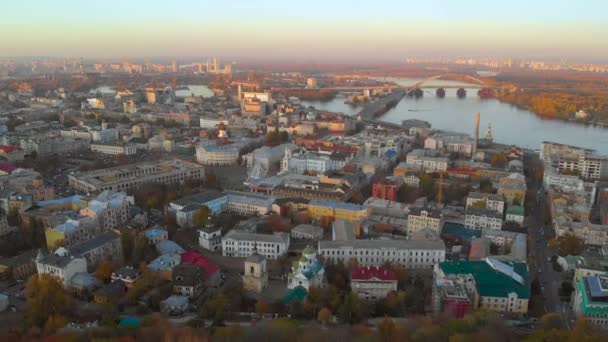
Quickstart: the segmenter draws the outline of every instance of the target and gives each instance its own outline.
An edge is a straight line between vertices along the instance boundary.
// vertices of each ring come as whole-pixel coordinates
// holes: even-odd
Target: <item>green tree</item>
[[[27,323],[31,326],[43,327],[51,317],[64,317],[68,314],[71,307],[71,301],[69,296],[65,293],[61,283],[57,278],[47,274],[40,274],[38,275],[33,275],[29,280],[26,287],[26,306],[25,315]]]
[[[202,318],[207,319],[212,319],[215,325],[218,325],[224,322],[225,316],[225,308],[228,302],[227,298],[222,294],[217,294],[205,303],[201,309],[200,314]]]
[[[571,233],[567,233],[556,238],[551,240],[549,243],[552,247],[557,248],[558,254],[562,256],[571,255],[580,255],[585,248],[584,241]]]
[[[197,226],[206,226],[209,216],[209,209],[207,206],[203,205],[193,214],[193,224]]]

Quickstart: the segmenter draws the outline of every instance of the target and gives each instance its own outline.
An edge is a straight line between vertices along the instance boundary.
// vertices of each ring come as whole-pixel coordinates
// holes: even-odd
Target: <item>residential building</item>
[[[307,206],[309,215],[312,219],[319,220],[326,218],[336,220],[344,220],[352,222],[356,222],[370,214],[370,209],[366,206],[350,203],[344,203],[316,200],[311,200]]]
[[[319,255],[326,260],[330,260],[336,262],[340,261],[346,263],[355,260],[362,266],[380,266],[387,262],[400,265],[412,269],[431,269],[435,264],[445,260],[445,244],[440,240],[356,240],[352,241],[319,241],[318,245]]]
[[[150,244],[155,245],[165,240],[168,240],[168,231],[164,229],[158,228],[151,228],[145,231],[144,230],[144,235]]]
[[[91,239],[74,245],[69,248],[70,254],[76,257],[81,257],[86,260],[89,270],[94,270],[99,263],[106,261],[113,262],[119,264],[123,263],[122,245],[120,235],[112,231],[109,231],[98,235]]]
[[[291,269],[288,275],[287,289],[293,289],[300,286],[309,291],[310,287],[321,287],[324,281],[324,268],[318,259],[316,250],[309,246],[308,246],[302,251],[302,255],[298,260],[293,262]]]
[[[408,215],[407,228],[408,235],[412,235],[417,232],[423,229],[430,229],[438,233],[440,232],[443,225],[443,221],[441,211],[435,209],[415,207],[411,208]]]
[[[524,223],[525,217],[525,209],[523,206],[519,205],[512,205],[507,208],[505,221],[506,220],[507,221],[516,222],[521,225],[525,224]]]
[[[157,183],[170,185],[173,184],[183,184],[187,179],[196,180],[200,180],[204,178],[204,167],[198,164],[178,159],[171,159],[158,161],[138,163],[102,169],[93,171],[70,174],[68,177],[70,187],[78,191],[89,193],[100,192],[105,190],[116,191],[126,191],[140,186],[144,184]]]
[[[62,283],[64,287],[67,287],[70,281],[75,274],[87,271],[87,264],[85,258],[72,256],[65,248],[59,248],[54,253],[46,254],[40,249],[36,257],[36,268],[38,274],[47,274],[58,278],[58,280]]]
[[[33,249],[12,257],[6,258],[0,258],[0,280],[7,280],[11,279],[16,280],[27,280],[32,274],[36,273],[36,265],[35,260],[38,250]]]
[[[558,237],[567,234],[573,234],[584,241],[586,244],[591,245],[602,246],[608,244],[608,225],[604,225],[594,224],[587,221],[585,222],[577,222],[563,217],[554,218],[554,229]]]
[[[111,282],[119,280],[123,282],[127,288],[131,288],[135,282],[137,282],[141,277],[141,273],[135,268],[131,266],[124,266],[112,272],[111,278]]]
[[[469,207],[466,212],[465,217],[465,227],[479,230],[490,229],[501,230],[503,221],[501,214],[494,210],[481,208]]]
[[[228,200],[228,196],[226,194],[213,190],[210,190],[195,194],[172,201],[169,204],[169,211],[175,214],[177,223],[180,227],[188,227],[193,225],[192,218],[195,212],[203,206],[206,206],[209,210],[209,215],[216,215],[226,209]]]
[[[469,287],[473,287],[480,298],[475,301],[474,308],[481,308],[500,312],[526,315],[528,310],[528,304],[530,297],[530,282],[527,263],[523,262],[500,261],[493,258],[487,258],[482,261],[461,261],[441,262],[434,268],[434,282],[439,283],[446,279],[459,279]]]
[[[447,157],[440,157],[435,153],[430,152],[434,150],[427,150],[417,149],[407,154],[406,163],[409,164],[419,166],[426,172],[430,173],[435,172],[443,172],[447,171],[449,160]]]
[[[98,304],[114,304],[118,302],[127,292],[127,288],[121,280],[117,280],[103,286],[94,292],[94,302]]]
[[[505,197],[509,205],[515,204],[518,205],[523,205],[525,202],[525,197],[527,189],[525,178],[522,174],[516,173],[512,173],[506,177],[500,178],[498,188],[497,194]]]
[[[173,293],[191,298],[197,298],[202,292],[204,288],[204,272],[203,268],[187,263],[185,263],[174,267],[172,274]]]
[[[385,298],[391,292],[397,292],[398,280],[396,275],[392,270],[382,266],[368,266],[366,267],[356,267],[351,270],[351,287],[352,291],[365,300],[377,300]]]
[[[397,201],[397,193],[399,188],[402,184],[401,178],[397,177],[388,177],[381,180],[375,181],[372,185],[372,196],[375,197],[392,201]]]
[[[182,264],[191,264],[200,268],[204,270],[204,279],[205,285],[210,287],[219,286],[222,280],[221,275],[220,268],[206,257],[194,251],[188,251],[180,255]]]
[[[466,202],[466,208],[473,207],[483,208],[492,210],[496,211],[501,214],[505,213],[504,212],[505,202],[503,197],[499,195],[477,192],[470,192],[467,197]]]
[[[90,145],[91,151],[111,155],[125,155],[129,156],[137,154],[137,147],[132,144],[100,144],[94,143]]]
[[[100,229],[105,231],[122,227],[128,222],[129,216],[129,207],[134,204],[134,197],[128,196],[124,191],[118,192],[104,191],[88,202],[87,207],[80,210],[80,215],[92,218],[97,226],[102,228]]]
[[[258,234],[234,230],[230,230],[222,239],[222,255],[234,257],[249,257],[257,248],[257,253],[264,256],[269,259],[275,259],[287,253],[290,241],[289,234],[284,233],[266,234]]]
[[[226,210],[237,214],[246,216],[249,215],[254,215],[261,216],[269,213],[276,198],[257,194],[231,191],[226,193],[227,195]]]
[[[155,272],[162,278],[168,280],[172,280],[172,273],[173,269],[181,263],[181,256],[178,254],[164,254],[151,261],[147,266],[147,268]]]

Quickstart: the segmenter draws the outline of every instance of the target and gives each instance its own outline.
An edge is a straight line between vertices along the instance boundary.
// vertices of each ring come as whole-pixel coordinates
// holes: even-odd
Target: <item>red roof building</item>
[[[357,267],[351,270],[351,289],[362,298],[374,300],[384,298],[392,291],[397,291],[398,280],[396,274],[391,270],[384,267]]]
[[[0,174],[10,174],[15,170],[18,168],[13,165],[8,163],[0,162]]]
[[[212,278],[216,274],[219,269],[219,267],[213,263],[208,259],[204,256],[194,251],[189,251],[181,254],[181,260],[182,264],[187,263],[203,268],[205,272],[205,276],[208,278]]]
[[[393,201],[397,201],[397,192],[401,184],[401,183],[394,179],[386,178],[381,180],[374,182],[372,186],[372,196],[383,199]]]

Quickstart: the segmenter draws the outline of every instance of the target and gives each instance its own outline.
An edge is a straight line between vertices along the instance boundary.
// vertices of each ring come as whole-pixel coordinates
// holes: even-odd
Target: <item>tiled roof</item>
[[[384,267],[356,267],[351,272],[351,280],[356,281],[371,280],[375,278],[384,281],[397,281],[397,277],[395,273],[391,270]]]

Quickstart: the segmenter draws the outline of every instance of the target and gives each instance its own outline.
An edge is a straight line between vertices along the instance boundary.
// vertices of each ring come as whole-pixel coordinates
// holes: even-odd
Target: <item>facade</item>
[[[512,205],[507,208],[506,215],[506,221],[509,221],[516,222],[521,225],[525,224],[524,223],[525,217],[524,207],[522,206]]]
[[[196,147],[196,158],[197,162],[206,165],[233,165],[238,163],[239,157],[239,149],[232,144],[224,145],[206,145],[202,144]]]
[[[258,194],[235,192],[226,192],[227,195],[226,210],[241,215],[254,215],[261,216],[271,212],[272,205],[276,198]]]
[[[178,199],[169,203],[169,208],[170,212],[175,213],[177,224],[183,227],[188,227],[193,225],[192,219],[195,212],[202,206],[206,206],[209,210],[209,215],[216,215],[225,210],[228,199],[227,195],[214,190],[210,190]]]
[[[400,179],[396,177],[393,179],[388,177],[384,179],[377,181],[372,184],[372,196],[375,197],[392,201],[397,201],[397,192],[401,184]]]
[[[119,264],[123,262],[122,247],[120,235],[112,231],[108,231],[97,236],[89,240],[76,244],[69,248],[70,254],[75,256],[84,258],[89,269],[92,270],[100,263],[106,261],[114,262]]]
[[[314,225],[306,224],[301,224],[294,227],[291,231],[291,237],[294,239],[318,240],[322,239],[324,234],[322,228],[318,226]]]
[[[527,263],[523,262],[500,261],[492,258],[487,258],[482,261],[456,261],[439,263],[434,269],[434,280],[435,284],[452,279],[458,279],[470,286],[474,284],[474,289],[478,296],[475,307],[501,312],[525,315],[528,310],[528,302],[530,298],[530,282]]]
[[[293,289],[297,287],[304,287],[307,291],[312,287],[321,287],[324,281],[324,269],[317,257],[317,252],[308,245],[302,252],[302,256],[298,260],[293,262],[290,273],[288,275],[287,289]]]
[[[367,217],[370,213],[370,209],[366,206],[350,203],[344,203],[316,200],[311,200],[307,206],[309,215],[312,219],[319,220],[323,218],[330,218],[334,220],[343,220],[353,222],[359,221],[361,219]]]
[[[88,203],[87,207],[80,210],[80,215],[92,218],[96,225],[101,228],[102,231],[106,231],[112,229],[116,229],[123,226],[128,222],[129,216],[129,209],[130,205],[134,204],[134,200],[132,196],[127,196],[126,192],[116,192],[104,191],[94,198]]]
[[[95,143],[90,145],[91,151],[111,155],[125,155],[129,156],[137,154],[137,146],[130,144],[99,144]]]
[[[173,270],[172,275],[173,293],[191,298],[197,298],[203,291],[204,270],[201,268],[192,264],[187,263],[176,266]]]
[[[16,280],[27,280],[32,274],[36,273],[36,266],[35,259],[37,254],[37,250],[31,250],[9,258],[0,258],[0,280],[7,280],[11,279]]]
[[[437,233],[441,231],[443,224],[443,220],[440,211],[435,209],[425,208],[411,208],[408,215],[407,228],[408,235],[411,235],[423,229],[430,229]]]
[[[284,233],[266,234],[262,234],[250,233],[241,231],[231,230],[222,239],[222,255],[234,257],[247,257],[253,254],[255,248],[260,255],[270,259],[275,259],[287,253],[290,241],[289,234]]]
[[[564,219],[560,217],[554,220],[554,229],[558,237],[569,233],[574,235],[583,240],[586,244],[591,245],[602,246],[608,244],[608,225],[601,225],[588,222],[577,222],[570,220]]]
[[[390,292],[397,291],[398,281],[396,274],[393,271],[382,266],[355,267],[351,271],[351,288],[358,296],[367,300],[376,300],[385,298]]]
[[[268,285],[268,274],[266,258],[254,251],[254,253],[245,259],[244,265],[243,282],[243,288],[247,291],[257,293],[261,293]]]
[[[216,251],[220,250],[222,245],[221,232],[221,228],[217,227],[208,226],[198,230],[199,236],[199,246],[207,250],[212,251]]]
[[[484,193],[476,192],[472,192],[467,196],[466,205],[467,209],[472,206],[476,204],[481,202],[486,209],[490,209],[498,212],[502,215],[504,212],[505,202],[503,197],[499,195]]]
[[[509,205],[515,204],[518,205],[523,205],[525,202],[525,197],[527,189],[525,178],[522,174],[517,173],[513,173],[506,177],[500,178],[498,188],[497,194],[503,196],[507,201]]]
[[[427,150],[422,150],[418,149],[411,152],[407,154],[406,160],[406,164],[409,164],[419,166],[426,172],[444,172],[448,170],[449,159],[445,157],[439,157],[427,155],[428,154]]]
[[[581,278],[576,284],[572,308],[576,317],[585,319],[592,325],[602,329],[608,329],[608,277],[596,276],[590,276]]]
[[[501,214],[493,210],[471,207],[467,209],[465,216],[465,227],[473,229],[481,230],[488,229],[501,230],[503,221]]]
[[[87,264],[85,258],[71,256],[68,251],[63,248],[60,248],[52,254],[44,254],[41,249],[36,258],[36,268],[38,274],[47,274],[58,278],[65,288],[68,286],[71,279],[78,273],[87,272]]]
[[[319,255],[326,260],[330,260],[336,262],[340,261],[347,263],[352,260],[356,260],[360,266],[380,266],[387,262],[398,264],[407,268],[416,269],[431,269],[435,264],[445,260],[445,244],[440,240],[355,240],[353,241],[319,241]]]
[[[68,177],[70,187],[78,191],[87,193],[94,192],[99,192],[107,190],[116,191],[126,191],[148,183],[175,184],[183,184],[187,179],[200,180],[204,178],[204,168],[198,164],[178,159],[171,159],[159,161],[138,163],[86,172],[71,174]]]

